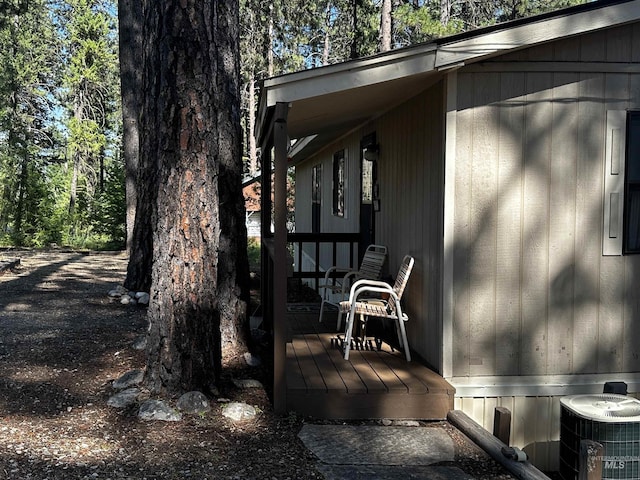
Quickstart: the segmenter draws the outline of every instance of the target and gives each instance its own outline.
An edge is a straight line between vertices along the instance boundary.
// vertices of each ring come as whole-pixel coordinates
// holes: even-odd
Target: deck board
[[[318,341],[324,345],[328,345],[326,349],[327,354],[331,360],[342,379],[345,385],[347,393],[356,394],[366,393],[367,390],[365,385],[352,364],[348,362],[345,364],[341,351],[331,346],[331,334],[317,335]]]
[[[302,371],[299,365],[292,343],[287,343],[286,348],[286,366],[287,384],[287,388],[291,390],[300,390],[306,392],[307,388]]]
[[[293,349],[294,349],[302,375],[304,379],[308,389],[315,390],[326,390],[326,385],[324,381],[323,376],[314,359],[303,336],[295,335],[292,340]]]
[[[308,348],[318,368],[322,375],[328,390],[340,390],[346,388],[345,382],[340,375],[333,361],[329,356],[320,338],[316,335],[304,335],[303,337],[305,340]]]
[[[333,322],[318,323],[318,313],[311,307],[292,309],[287,318],[289,344],[286,349],[287,410],[319,418],[350,419],[379,418],[402,418],[443,419],[453,407],[455,389],[441,377],[417,360],[406,362],[403,352],[391,350],[386,344],[381,351],[352,349],[348,361],[343,359],[341,350],[330,342],[336,333],[330,331]]]

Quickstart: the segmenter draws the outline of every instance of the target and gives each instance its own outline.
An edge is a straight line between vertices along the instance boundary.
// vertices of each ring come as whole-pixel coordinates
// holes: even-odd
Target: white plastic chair
[[[378,280],[380,278],[387,253],[387,247],[379,245],[369,245],[365,252],[359,269],[357,270],[343,268],[336,266],[331,267],[325,272],[324,283],[319,285],[318,289],[323,290],[319,321],[322,322],[324,308],[327,303],[338,307],[340,302],[348,298],[347,295],[353,282],[362,279]],[[339,330],[342,322],[342,313],[339,311],[336,330]],[[331,278],[337,272],[344,273],[343,278],[335,279]],[[340,294],[339,299],[335,300],[333,298],[335,294]]]
[[[357,280],[351,288],[349,300],[340,302],[340,314],[348,314],[343,345],[344,353],[344,359],[348,360],[354,325],[355,315],[359,313],[363,318],[372,316],[395,320],[400,347],[404,349],[406,360],[411,362],[411,357],[404,324],[409,319],[401,306],[401,299],[409,279],[415,260],[407,254],[404,258],[393,286],[385,282],[368,280]],[[371,294],[388,294],[388,299],[376,298],[371,298]],[[369,294],[369,299],[361,297]]]

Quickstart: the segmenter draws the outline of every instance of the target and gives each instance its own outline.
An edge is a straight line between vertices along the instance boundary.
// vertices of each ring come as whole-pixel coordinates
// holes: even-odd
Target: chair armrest
[[[331,278],[330,278],[332,273],[344,273],[347,275],[354,271],[352,270],[347,268],[341,267],[333,266],[331,267],[325,271],[325,277],[324,275],[325,284],[323,285],[319,285],[319,287],[322,287],[329,284]]]
[[[393,300],[397,302],[397,297],[391,286],[387,282],[366,279],[362,279],[355,282],[352,286],[350,292],[349,301],[352,305],[361,294],[366,292],[379,293],[388,293]]]

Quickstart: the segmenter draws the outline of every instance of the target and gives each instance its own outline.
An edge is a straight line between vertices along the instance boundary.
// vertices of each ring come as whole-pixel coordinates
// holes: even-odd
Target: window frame
[[[334,152],[332,163],[332,176],[333,194],[332,211],[333,215],[342,218],[346,218],[346,208],[347,204],[346,200],[347,186],[347,168],[346,153],[344,149]]]
[[[624,194],[623,201],[624,205],[622,251],[623,255],[631,255],[640,254],[640,238],[636,238],[635,247],[630,246],[631,242],[630,233],[631,235],[632,211],[634,209],[637,215],[635,228],[636,236],[640,235],[640,213],[638,210],[640,199],[640,110],[627,110],[625,131],[626,129],[624,168]],[[636,203],[635,208],[631,207],[633,190],[636,194]],[[637,179],[632,179],[632,170],[636,172]],[[630,164],[634,161],[634,165]]]
[[[312,212],[312,222],[311,229],[312,233],[320,233],[321,231],[322,194],[322,164],[317,164],[312,167],[312,184],[311,188],[312,192],[312,206],[311,204]]]

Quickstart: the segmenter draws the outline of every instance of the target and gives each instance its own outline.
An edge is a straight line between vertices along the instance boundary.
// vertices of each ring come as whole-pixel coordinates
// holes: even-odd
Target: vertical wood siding
[[[637,371],[640,365],[638,339],[640,319],[638,282],[640,262],[637,256],[602,256],[604,142],[606,110],[640,109],[640,75],[629,73],[567,72],[526,68],[532,62],[638,62],[639,26],[627,26],[557,43],[553,43],[495,59],[506,68],[462,68],[458,73],[458,98],[456,154],[453,351],[453,376],[497,375],[543,375]],[[507,64],[506,60],[523,62]]]
[[[374,123],[380,147],[378,173],[380,188],[381,212],[376,215],[376,239],[389,247],[389,273],[394,276],[404,255],[409,254],[415,257],[416,263],[404,296],[405,307],[409,316],[407,327],[410,346],[435,369],[441,366],[442,347],[441,332],[442,304],[442,278],[443,195],[444,117],[443,86],[440,82],[415,98],[384,115]]]
[[[496,407],[506,407],[511,413],[511,427],[510,444],[524,450],[530,458],[530,461],[543,471],[558,471],[559,467],[560,413],[560,397],[536,396],[534,397],[497,397],[475,398],[457,398],[454,402],[454,408],[463,411],[489,432],[493,431],[494,416]]]

